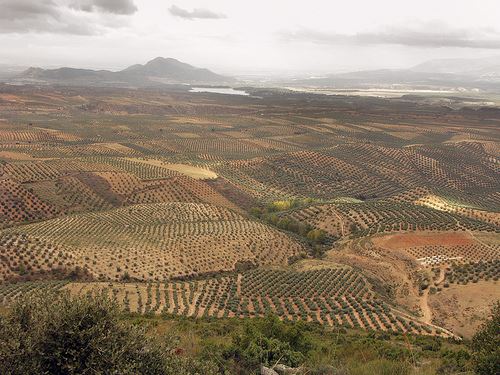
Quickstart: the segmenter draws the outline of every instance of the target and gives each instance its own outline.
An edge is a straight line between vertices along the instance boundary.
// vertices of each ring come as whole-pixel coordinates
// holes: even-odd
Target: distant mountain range
[[[418,65],[411,68],[412,71],[419,72],[446,73],[451,74],[471,76],[478,78],[483,78],[488,79],[494,77],[500,80],[500,56],[493,56],[495,57],[481,58],[459,59],[441,59],[431,60]]]
[[[431,60],[407,69],[386,69],[361,71],[329,75],[318,78],[311,78],[295,80],[289,84],[322,87],[330,87],[342,89],[358,88],[390,87],[399,85],[416,87],[437,88],[453,88],[478,89],[500,91],[500,56],[496,57],[471,59],[443,59]]]
[[[222,84],[234,82],[234,78],[219,75],[207,69],[199,68],[195,67],[172,58],[157,57],[143,65],[139,64],[133,65],[123,70],[115,72],[107,70],[101,70],[81,69],[64,67],[56,69],[44,69],[31,67],[17,76],[12,80],[18,83],[42,83],[72,85],[95,86],[123,86],[142,87],[159,86],[167,84]]]
[[[495,57],[467,59],[443,59],[431,60],[407,69],[387,69],[358,71],[311,78],[298,77],[294,79],[288,78],[268,80],[267,86],[295,86],[342,89],[355,89],[406,88],[427,89],[480,90],[500,92],[500,56]],[[139,87],[160,87],[164,85],[188,84],[193,85],[233,85],[238,82],[235,78],[219,75],[207,69],[198,68],[172,58],[158,57],[144,64],[137,64],[120,71],[81,69],[64,67],[55,69],[30,68],[22,72],[0,66],[0,80],[18,84],[32,83],[39,84],[54,84],[84,86]],[[262,82],[254,81],[255,85],[262,86]]]

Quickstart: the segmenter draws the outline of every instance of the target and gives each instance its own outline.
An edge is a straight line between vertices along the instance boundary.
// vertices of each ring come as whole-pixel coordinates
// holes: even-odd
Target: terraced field
[[[96,213],[73,215],[6,230],[0,232],[0,243],[2,254],[9,255],[9,262],[2,265],[1,273],[3,280],[19,271],[34,276],[40,272],[47,272],[59,268],[73,270],[78,266],[96,279],[111,280],[135,279],[140,280],[164,280],[233,270],[240,264],[253,267],[258,265],[275,264],[285,265],[288,258],[307,252],[305,246],[274,229],[255,221],[249,220],[230,210],[212,204],[176,203],[143,204]]]
[[[253,96],[241,98],[188,93],[179,88],[171,91],[0,86],[0,263],[1,297],[6,304],[20,294],[46,288],[81,293],[95,287],[115,294],[125,308],[133,312],[177,314],[196,317],[217,316],[253,317],[273,313],[283,319],[314,321],[325,325],[448,336],[459,327],[443,306],[479,284],[492,293],[473,303],[456,303],[458,315],[485,317],[484,301],[499,299],[498,266],[500,252],[500,113],[497,108],[451,109],[402,98],[390,99],[300,94],[283,91],[249,89]],[[312,270],[301,266],[313,262]]]
[[[334,326],[398,332],[404,333],[431,334],[449,337],[451,333],[432,325],[423,324],[413,317],[394,308],[374,296],[364,278],[358,273],[348,268],[336,268],[300,272],[272,270],[258,270],[193,281],[161,283],[157,282],[144,284],[130,283],[75,283],[53,282],[6,285],[0,288],[0,298],[4,303],[26,293],[39,289],[49,289],[66,290],[72,293],[79,294],[102,289],[117,299],[126,311],[144,314],[174,314],[195,317],[233,317],[246,318],[274,314],[285,320],[303,320]]]
[[[465,230],[483,232],[500,233],[500,226],[481,219],[440,210],[431,209],[425,206],[374,199],[368,202],[343,203],[316,205],[290,212],[285,215],[299,222],[303,222],[324,230],[335,236],[348,236],[352,238],[360,238],[378,233],[408,231],[461,231]]]

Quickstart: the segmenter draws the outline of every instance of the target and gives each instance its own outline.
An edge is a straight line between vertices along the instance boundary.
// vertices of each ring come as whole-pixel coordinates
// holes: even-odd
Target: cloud
[[[297,31],[288,31],[280,33],[281,38],[290,41],[300,41],[321,44],[336,44],[369,45],[390,44],[417,47],[439,48],[448,47],[490,49],[500,49],[500,33],[491,29],[478,29],[474,30],[458,29],[449,28],[439,23],[432,22],[415,28],[401,27],[393,27],[378,31],[364,32],[348,35],[349,34],[329,33],[307,29],[301,29]]]
[[[99,12],[99,11],[121,15],[130,15],[134,13],[138,10],[136,5],[134,4],[133,0],[79,0],[71,4],[73,8],[81,10],[87,12]]]
[[[120,15],[134,12],[135,6],[131,0],[79,0],[77,4],[72,0],[46,0],[42,1],[24,0],[0,0],[0,33],[28,33],[32,32],[45,33],[83,35],[94,35],[103,33],[109,25],[118,25],[114,20]],[[101,16],[101,13],[114,13],[106,18]]]
[[[56,4],[53,1],[49,0],[42,2],[35,2],[28,0],[0,0],[0,9],[2,10],[0,13],[0,20],[4,21],[19,18],[35,18],[39,16],[48,16],[53,18],[57,17],[58,13],[56,8]]]
[[[173,4],[169,9],[170,14],[182,18],[191,20],[198,19],[222,19],[227,17],[224,14],[216,13],[208,9],[196,8],[191,11],[181,8]]]
[[[52,0],[41,1],[21,0],[0,0],[0,33],[16,33],[39,32],[49,32],[66,34],[87,35],[95,34],[95,28],[80,22],[75,19],[74,15],[64,13],[59,4]]]

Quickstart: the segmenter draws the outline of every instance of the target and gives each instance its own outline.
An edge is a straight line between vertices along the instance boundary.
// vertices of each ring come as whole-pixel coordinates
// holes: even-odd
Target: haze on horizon
[[[500,1],[485,0],[478,3],[462,0],[403,2],[395,0],[371,1],[329,1],[323,0],[297,1],[277,0],[273,1],[187,0],[158,1],[140,0],[0,0],[0,64],[49,67],[69,66],[87,68],[121,69],[133,64],[145,62],[157,56],[171,57],[224,74],[266,74],[305,73],[316,74],[379,68],[405,68],[431,59],[484,57],[500,55]]]

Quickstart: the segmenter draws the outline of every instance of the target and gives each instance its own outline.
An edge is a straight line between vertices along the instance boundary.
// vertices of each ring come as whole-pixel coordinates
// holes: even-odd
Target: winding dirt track
[[[338,218],[340,222],[340,226],[342,237],[345,237],[344,222],[344,221],[341,215],[339,214],[334,210],[333,211],[334,215]]]
[[[428,324],[432,324],[432,311],[429,306],[428,299],[429,294],[431,285],[428,288],[424,290],[422,298],[420,300],[420,307],[422,311],[423,315],[422,319],[420,320]],[[445,272],[444,268],[440,268],[440,273],[439,278],[435,281],[436,285],[440,284],[444,281],[445,277]]]

